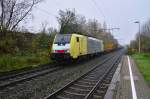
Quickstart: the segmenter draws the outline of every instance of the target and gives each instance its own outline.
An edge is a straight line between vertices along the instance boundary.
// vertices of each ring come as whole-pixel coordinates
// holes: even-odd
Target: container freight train
[[[117,48],[112,44],[114,43],[106,43],[108,44],[104,45],[103,41],[95,38],[82,35],[78,34],[57,34],[54,39],[54,40],[51,51],[51,59],[58,61],[70,59],[79,59],[81,57],[87,57],[97,55],[104,52],[104,51],[108,51],[106,52],[113,50],[115,48]]]

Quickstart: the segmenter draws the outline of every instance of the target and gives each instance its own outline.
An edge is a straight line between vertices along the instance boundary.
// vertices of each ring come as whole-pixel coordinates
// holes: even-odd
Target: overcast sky
[[[58,25],[56,17],[58,15],[58,11],[61,9],[62,10],[69,9],[67,8],[71,9],[75,8],[76,12],[80,14],[85,16],[88,20],[89,18],[91,19],[95,18],[96,19],[100,22],[102,23],[105,21],[107,22],[108,28],[115,27],[120,28],[120,30],[115,30],[113,31],[113,35],[118,39],[121,44],[127,44],[132,40],[135,38],[135,34],[138,30],[138,25],[133,22],[139,20],[141,23],[142,24],[147,21],[150,17],[150,0],[43,0],[45,1],[41,3],[36,6],[32,11],[34,16],[33,20],[30,20],[30,22],[27,22],[26,26],[31,29],[31,28],[35,31],[40,29],[41,25],[42,22],[46,22],[52,27],[58,28]]]

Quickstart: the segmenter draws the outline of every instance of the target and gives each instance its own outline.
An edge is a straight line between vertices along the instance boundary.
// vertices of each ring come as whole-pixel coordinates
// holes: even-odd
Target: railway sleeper
[[[110,80],[106,80],[101,84],[106,85],[106,84],[109,85],[111,81],[111,80],[110,78]]]
[[[103,85],[99,87],[102,89],[106,89],[108,86]]]
[[[106,92],[102,90],[96,90],[96,93],[99,94],[104,94]]]
[[[64,97],[62,96],[57,96],[56,99],[71,99],[69,98]]]
[[[95,95],[100,96],[100,98],[95,98],[98,99],[103,99],[104,96],[107,90],[106,91],[106,87],[105,89],[99,88],[101,89],[97,89],[94,93],[92,97],[94,97],[91,99],[95,99],[94,96]]]
[[[98,77],[92,77],[86,76],[88,77],[84,77],[86,78],[94,80],[98,79]]]
[[[84,89],[72,87],[69,88],[72,89],[80,91],[91,91],[88,89]]]
[[[78,82],[86,84],[93,84],[93,85],[97,83],[92,82],[88,82],[82,81],[78,81]]]
[[[97,79],[95,80],[84,78],[80,79],[88,82],[90,81],[93,82],[97,82],[98,80]]]
[[[90,90],[94,87],[92,86],[79,86],[74,84],[72,87],[82,89],[89,90],[90,88]]]
[[[112,78],[113,77],[109,77],[105,78],[105,80],[111,80]]]
[[[97,79],[101,77],[103,75],[97,74],[99,75],[88,75],[84,77],[86,78],[91,77],[92,79],[92,77]]]
[[[66,93],[69,95],[73,95],[79,97],[77,96],[81,97],[79,96],[84,97],[88,94],[81,93],[71,92],[67,90],[63,92]]]
[[[96,83],[82,82],[79,82],[79,80],[76,84],[89,86],[94,86]]]
[[[93,88],[93,86],[91,85],[87,85],[81,84],[83,85],[79,84],[75,83],[77,84],[73,84],[80,87],[89,88]]]
[[[102,99],[102,96],[95,94],[94,94],[92,98],[93,99]]]
[[[88,94],[89,90],[86,90],[82,89],[84,90],[79,90],[68,88],[68,90],[66,91],[71,92],[81,94]]]
[[[98,80],[99,79],[94,79],[82,78],[82,80],[84,80],[88,82],[97,82]]]
[[[97,75],[86,75],[88,76],[84,76],[87,77],[97,77]]]
[[[69,91],[65,91],[58,96],[71,99],[83,99],[86,95],[87,94],[82,94],[70,92]]]
[[[102,86],[109,86],[111,84],[109,83],[102,83]]]
[[[104,80],[104,82],[108,84],[109,82],[110,84],[110,80]]]

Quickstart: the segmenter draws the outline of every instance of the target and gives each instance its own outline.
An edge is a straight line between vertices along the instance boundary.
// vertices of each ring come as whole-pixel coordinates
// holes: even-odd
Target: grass
[[[133,56],[136,61],[138,65],[138,67],[140,70],[140,71],[143,75],[145,79],[148,83],[150,86],[150,53],[142,53],[140,54],[134,54]]]
[[[0,60],[0,73],[5,72],[6,72],[10,71],[24,68],[29,67],[36,67],[37,65],[46,63],[50,62],[49,58],[48,57],[48,51],[40,51],[36,53],[24,53],[26,54],[21,53],[17,53],[14,55],[9,54],[5,55],[1,55]]]

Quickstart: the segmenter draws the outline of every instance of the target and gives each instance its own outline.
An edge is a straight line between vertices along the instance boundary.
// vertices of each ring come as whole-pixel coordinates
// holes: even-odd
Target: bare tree
[[[139,36],[140,36],[141,40],[141,50],[145,52],[146,52],[150,51],[150,20],[148,21],[142,26],[142,30],[140,35],[136,35],[138,36],[137,37],[137,39],[136,40],[138,44],[138,40]]]
[[[150,20],[148,21],[144,24],[142,28],[142,32],[141,32],[143,36],[148,37],[150,38]]]
[[[102,30],[101,27],[102,29],[100,22],[99,24],[98,20],[94,19],[89,19],[88,23],[87,24],[87,31],[89,35],[96,37],[100,36],[101,32],[102,34]]]
[[[0,11],[1,9],[0,13],[1,11],[0,16],[0,32],[3,32],[8,30],[12,31],[16,29],[19,23],[25,19],[25,17],[27,17],[30,13],[31,12],[33,7],[37,4],[43,0],[0,0],[0,9],[1,7]]]
[[[40,32],[43,33],[47,33],[47,28],[48,22],[45,21],[41,23],[41,28]]]
[[[47,30],[49,35],[54,35],[58,33],[57,29],[56,29],[52,27],[48,27]]]
[[[72,32],[70,28],[68,27],[71,27],[72,24],[76,22],[76,20],[75,9],[74,11],[68,10],[64,11],[60,10],[59,12],[59,16],[57,18],[58,22],[60,25],[60,33]]]

